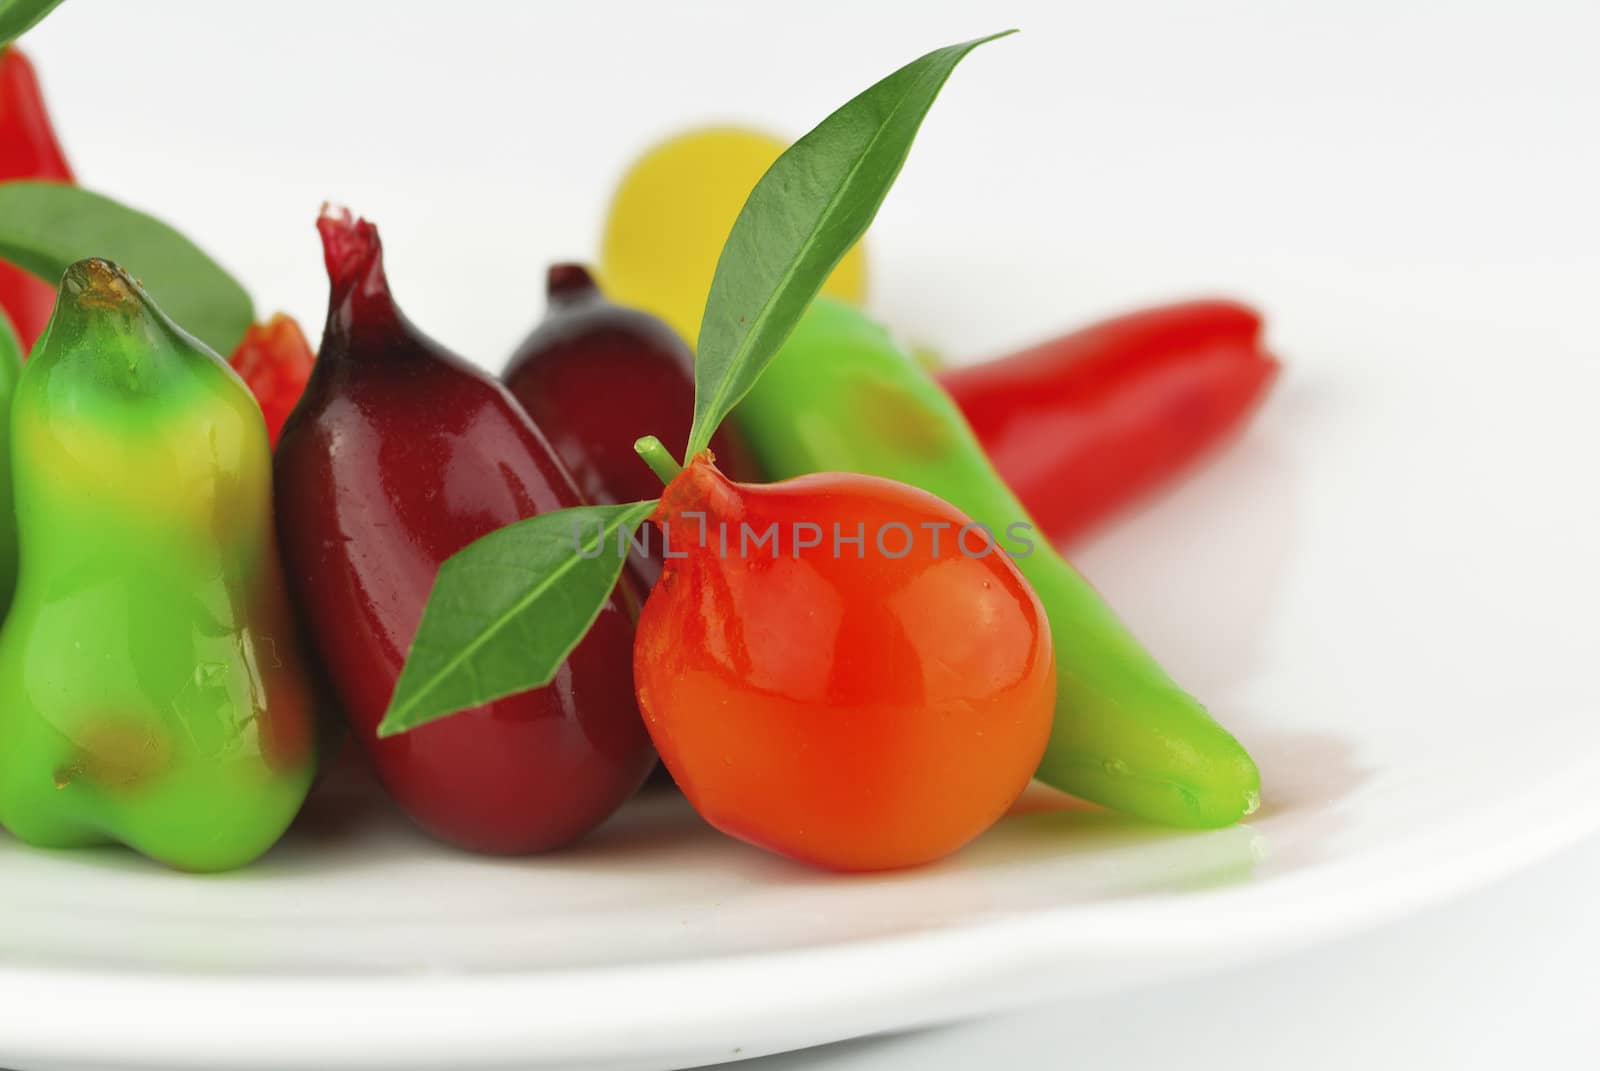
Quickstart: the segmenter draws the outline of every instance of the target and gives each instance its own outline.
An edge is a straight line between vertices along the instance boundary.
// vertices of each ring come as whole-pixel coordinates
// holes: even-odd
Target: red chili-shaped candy
[[[34,70],[26,56],[14,44],[0,49],[0,181],[25,180],[72,182],[73,175],[52,128]],[[46,326],[54,306],[56,291],[54,283],[46,282],[10,263],[0,261],[0,303],[13,323],[26,354]]]
[[[298,323],[286,314],[280,313],[265,322],[252,325],[229,358],[229,363],[249,387],[261,408],[266,422],[271,443],[275,446],[285,422],[299,400],[311,373],[314,356]]]
[[[1005,358],[943,372],[938,378],[961,408],[999,472],[1048,535],[1056,542],[1070,541],[1194,463],[1244,422],[1276,376],[1279,364],[1261,345],[1261,318],[1252,308],[1214,299],[1158,307],[1107,320]]]

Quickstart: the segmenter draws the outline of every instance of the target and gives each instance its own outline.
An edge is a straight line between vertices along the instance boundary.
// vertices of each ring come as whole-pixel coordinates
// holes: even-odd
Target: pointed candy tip
[[[64,271],[51,324],[31,359],[74,371],[63,374],[88,376],[99,396],[124,401],[158,395],[167,385],[194,368],[218,360],[212,352],[173,323],[143,289],[141,282],[115,263],[100,257],[77,261]]]
[[[132,306],[138,301],[137,284],[116,264],[100,258],[90,258],[73,263],[63,275],[62,294],[80,307],[110,310],[124,309]]]
[[[276,312],[266,320],[254,323],[249,327],[229,358],[229,363],[248,381],[255,375],[281,376],[303,363],[308,367],[314,357],[298,321],[285,312]]]
[[[309,348],[306,342],[304,333],[298,321],[287,312],[277,311],[265,320],[254,324],[248,329],[247,334],[272,343],[288,345],[292,344],[302,348]]]
[[[325,261],[330,280],[336,285],[353,283],[370,267],[381,258],[381,245],[376,227],[364,219],[355,216],[346,208],[324,203],[316,225],[324,246]]]

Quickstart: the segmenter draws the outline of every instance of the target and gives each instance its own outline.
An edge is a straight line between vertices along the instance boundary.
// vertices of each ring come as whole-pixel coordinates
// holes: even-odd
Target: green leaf
[[[617,553],[620,529],[631,535],[657,505],[654,501],[624,505],[580,507],[552,512],[518,522],[483,537],[448,559],[439,571],[406,662],[379,730],[380,737],[397,734],[451,713],[547,684],[587,631],[615,587],[626,555]]]
[[[713,277],[697,345],[695,414],[685,461],[707,447],[719,424],[749,391],[839,261],[866,231],[902,166],[925,115],[959,60],[979,45],[1016,31],[1006,32],[936,50],[906,65],[846,103],[782,154],[753,189],[726,240]]]
[[[0,49],[5,47],[39,22],[63,1],[61,0],[0,0]]]
[[[0,256],[56,286],[69,265],[87,257],[100,257],[116,262],[141,281],[165,312],[185,329],[227,358],[255,317],[251,300],[241,285],[197,246],[166,224],[98,194],[70,185],[44,182],[16,181],[0,183]]]
[[[960,58],[991,37],[935,51],[901,69],[846,104],[783,154],[755,187],[723,247],[708,299],[696,365],[696,411],[688,456],[703,450],[717,426],[755,382],[833,268],[867,228],[897,174],[927,110]],[[491,533],[450,558],[441,568],[378,735],[393,735],[457,711],[546,684],[589,628],[613,589],[625,559],[616,548],[618,532],[631,534],[658,504],[644,502],[625,506],[583,507],[542,515]]]

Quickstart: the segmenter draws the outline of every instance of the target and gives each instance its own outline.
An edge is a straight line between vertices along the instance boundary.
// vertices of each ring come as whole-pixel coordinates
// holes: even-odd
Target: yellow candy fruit
[[[627,171],[611,202],[602,243],[600,271],[603,289],[612,300],[658,315],[694,344],[720,249],[751,189],[787,146],[782,141],[762,133],[733,127],[710,127],[685,132],[651,149]],[[859,305],[866,293],[866,263],[861,243],[840,262],[822,290],[824,294]]]

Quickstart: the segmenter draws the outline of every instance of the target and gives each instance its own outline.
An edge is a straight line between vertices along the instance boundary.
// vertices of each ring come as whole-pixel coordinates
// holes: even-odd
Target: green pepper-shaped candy
[[[1259,805],[1259,774],[1247,751],[1161,669],[1078,572],[1054,551],[994,469],[955,404],[924,370],[898,348],[883,328],[847,305],[819,297],[734,415],[770,478],[779,479],[825,470],[856,471],[909,483],[944,498],[993,532],[995,546],[1015,553],[1017,564],[1039,595],[1051,623],[1058,678],[1056,715],[1048,748],[1037,774],[1040,780],[1090,801],[1176,827],[1213,827],[1231,824]],[[985,539],[974,532],[966,546],[981,554]],[[950,532],[950,554],[962,553]],[[1023,537],[1035,544],[1024,555]]]
[[[294,817],[314,776],[314,703],[282,585],[271,514],[270,453],[263,417],[244,385],[221,360],[171,322],[124,272],[103,260],[86,260],[67,270],[50,325],[21,376],[12,408],[11,447],[19,542],[16,600],[0,634],[0,823],[27,843],[58,848],[118,841],[173,867],[208,872],[245,864],[273,844]]]
[[[10,603],[16,581],[16,524],[9,458],[9,437],[10,409],[17,381],[20,375],[22,355],[20,343],[4,310],[0,310],[0,618],[4,615]]]

